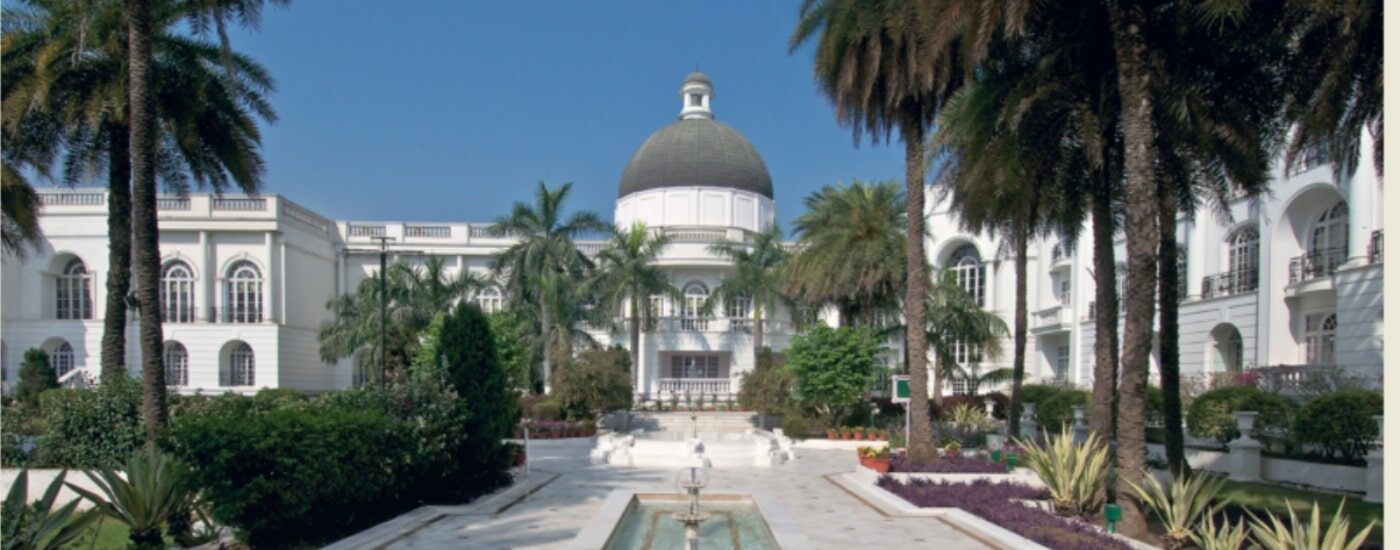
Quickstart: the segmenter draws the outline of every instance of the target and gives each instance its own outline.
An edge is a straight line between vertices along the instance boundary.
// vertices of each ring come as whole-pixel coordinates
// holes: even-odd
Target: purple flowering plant
[[[1104,549],[1131,550],[1127,544],[1106,534],[1083,522],[1058,517],[1046,511],[1016,503],[1011,500],[1043,500],[1049,497],[1048,491],[1013,482],[993,482],[984,479],[966,483],[935,482],[930,480],[915,479],[904,482],[884,475],[878,481],[878,486],[922,508],[959,508],[1035,542],[1056,550],[1077,550]]]
[[[895,455],[891,463],[891,472],[916,473],[1007,473],[1007,467],[980,456],[970,457],[958,455],[927,461],[915,461],[902,454]]]

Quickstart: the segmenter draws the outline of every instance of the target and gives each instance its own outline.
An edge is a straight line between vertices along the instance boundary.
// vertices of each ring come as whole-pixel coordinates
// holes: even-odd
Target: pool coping
[[[610,492],[594,514],[566,548],[573,550],[596,550],[607,545],[623,516],[637,497],[661,494],[657,493],[640,493],[629,490],[618,489]],[[747,494],[708,494],[701,498],[735,498],[752,500],[780,549],[787,550],[808,550],[813,548],[808,538],[801,530],[795,519],[777,499],[765,493]]]

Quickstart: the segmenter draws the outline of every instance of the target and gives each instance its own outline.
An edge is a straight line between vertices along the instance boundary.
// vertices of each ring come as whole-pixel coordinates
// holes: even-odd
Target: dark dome
[[[623,172],[619,192],[619,197],[646,190],[673,187],[719,187],[750,191],[773,199],[772,182],[764,161],[749,141],[731,127],[708,118],[681,119],[664,127],[652,134],[634,154]]]

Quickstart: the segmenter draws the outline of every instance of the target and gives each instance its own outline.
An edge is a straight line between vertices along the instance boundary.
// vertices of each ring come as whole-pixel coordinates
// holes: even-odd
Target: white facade
[[[250,197],[193,195],[160,199],[159,207],[166,310],[164,329],[172,381],[185,392],[254,391],[264,387],[322,391],[353,386],[362,354],[327,365],[319,359],[317,332],[329,316],[326,301],[378,272],[380,236],[393,238],[388,248],[393,259],[418,264],[433,256],[444,258],[451,274],[465,270],[486,275],[491,259],[512,241],[489,233],[486,224],[333,221],[277,195]],[[1178,222],[1178,240],[1185,253],[1185,292],[1180,311],[1182,373],[1186,376],[1285,365],[1280,371],[1295,379],[1331,365],[1378,381],[1381,371],[1381,184],[1368,167],[1335,184],[1330,167],[1309,156],[1297,170],[1278,169],[1268,199],[1233,201],[1227,218],[1206,208]],[[707,248],[721,240],[741,241],[773,223],[775,209],[761,159],[757,161],[763,185],[656,185],[621,194],[613,218],[620,228],[640,222],[674,237],[660,263],[687,297],[679,301],[655,298],[656,326],[643,334],[638,393],[650,398],[736,392],[739,374],[754,368],[750,304],[728,304],[708,314],[695,307],[733,268]],[[44,246],[24,259],[3,258],[0,351],[5,381],[14,381],[25,349],[42,348],[57,368],[95,376],[100,369],[102,318],[107,297],[106,193],[82,191],[42,191]],[[1090,230],[1071,246],[1046,238],[1030,245],[1028,380],[1092,383],[1094,287]],[[1014,312],[1014,263],[998,239],[965,233],[944,202],[930,201],[926,211],[930,236],[925,248],[935,269],[955,269],[966,287],[1010,323]],[[681,89],[683,120],[710,119],[712,89],[707,78],[694,72]],[[776,311],[765,321],[766,344],[784,350],[796,330],[786,312]],[[980,363],[984,371],[1012,364],[1009,338],[999,359],[979,358],[975,350],[961,350],[959,360]],[[135,319],[129,319],[126,363],[134,370],[140,364]],[[499,288],[471,297],[489,311],[502,307]],[[627,346],[627,334],[592,332],[599,344]],[[1368,135],[1359,166],[1372,167]],[[598,251],[603,241],[579,242],[586,254]],[[901,356],[896,337],[886,361]],[[1116,249],[1120,264],[1125,256],[1121,234]],[[948,384],[945,392],[966,391],[964,385]]]
[[[1177,237],[1184,261],[1184,290],[1179,312],[1181,373],[1185,378],[1254,369],[1287,384],[1300,383],[1319,371],[1339,371],[1379,387],[1382,373],[1382,185],[1372,169],[1370,135],[1365,135],[1356,175],[1334,179],[1333,168],[1313,152],[1291,169],[1276,166],[1269,196],[1260,200],[1238,199],[1228,205],[1228,216],[1203,205],[1193,218],[1182,216],[1177,225]],[[1093,379],[1094,293],[1092,234],[1087,224],[1077,242],[1067,247],[1056,238],[1034,240],[1029,247],[1027,374],[1030,380],[1062,381],[1088,387]],[[931,238],[926,246],[932,263],[939,268],[952,267],[957,251],[970,244],[984,263],[985,304],[1011,323],[1014,312],[1014,258],[1003,252],[1000,240],[965,233],[945,202],[931,202],[927,212]],[[1000,360],[985,364],[983,369],[1011,366],[1012,341],[1006,340]],[[1121,231],[1115,245],[1121,287],[1126,251]],[[1154,382],[1158,355],[1155,348],[1151,360]]]

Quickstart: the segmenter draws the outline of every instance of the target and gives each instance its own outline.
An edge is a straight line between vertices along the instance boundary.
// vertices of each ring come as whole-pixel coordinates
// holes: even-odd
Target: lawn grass
[[[129,529],[123,524],[110,518],[103,518],[100,524],[94,523],[86,533],[65,547],[66,550],[85,550],[89,549],[102,550],[119,550],[127,548],[129,541]]]
[[[1287,518],[1289,505],[1301,519],[1309,516],[1313,502],[1317,502],[1320,507],[1323,521],[1329,523],[1338,508],[1345,501],[1344,515],[1349,518],[1353,534],[1373,520],[1375,525],[1368,537],[1368,542],[1383,544],[1382,531],[1383,505],[1365,502],[1356,497],[1310,491],[1262,483],[1227,481],[1219,494],[1219,498],[1249,509],[1261,515],[1265,510],[1283,518]]]

